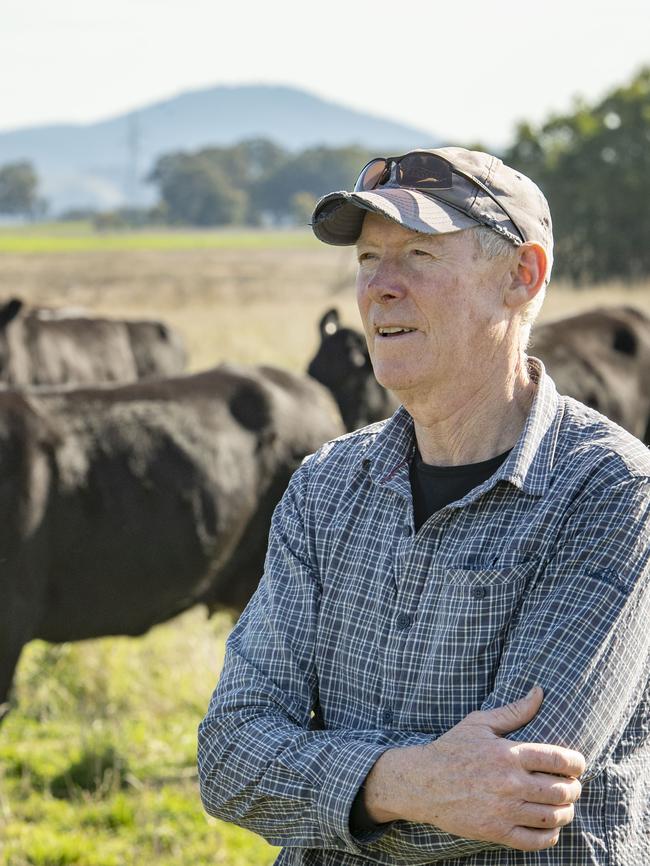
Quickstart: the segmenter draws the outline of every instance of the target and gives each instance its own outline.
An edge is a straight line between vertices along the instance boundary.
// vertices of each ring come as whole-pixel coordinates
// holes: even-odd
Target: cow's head
[[[18,315],[23,307],[23,301],[13,298],[0,307],[0,330],[4,330]]]
[[[366,377],[373,374],[365,337],[359,332],[349,328],[341,328],[338,310],[333,308],[325,313],[318,324],[322,343],[308,368],[308,373],[323,384],[332,389],[360,375]]]
[[[23,308],[23,301],[13,298],[0,307],[0,381],[8,381],[9,377],[10,352],[9,331],[11,325],[17,318]]]
[[[365,337],[361,332],[348,328],[341,328],[337,310],[331,309],[325,313],[319,324],[321,343],[317,353],[308,367],[308,374],[332,391],[347,430],[353,430],[359,427],[392,414],[394,401],[387,391],[378,384],[375,379]]]

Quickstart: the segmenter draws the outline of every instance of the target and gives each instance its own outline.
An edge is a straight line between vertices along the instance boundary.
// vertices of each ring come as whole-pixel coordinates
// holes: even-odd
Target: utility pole
[[[127,206],[133,207],[137,207],[139,203],[139,190],[140,182],[139,173],[141,138],[141,133],[138,114],[137,112],[133,112],[127,116],[127,164],[125,198]]]

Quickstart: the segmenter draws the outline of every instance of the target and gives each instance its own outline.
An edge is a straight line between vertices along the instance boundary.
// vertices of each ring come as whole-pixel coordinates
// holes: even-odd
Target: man
[[[550,272],[553,234],[546,200],[531,181],[488,154],[445,148],[372,161],[361,173],[354,192],[336,192],[320,200],[313,217],[314,233],[326,243],[358,245],[358,304],[377,378],[404,404],[392,418],[327,444],[297,471],[273,518],[265,573],[258,591],[230,636],[222,676],[200,730],[199,757],[203,803],[211,814],[247,827],[283,847],[278,864],[541,864],[630,866],[650,862],[650,703],[648,694],[650,587],[650,459],[642,444],[591,409],[558,394],[539,361],[525,356],[525,345]]]

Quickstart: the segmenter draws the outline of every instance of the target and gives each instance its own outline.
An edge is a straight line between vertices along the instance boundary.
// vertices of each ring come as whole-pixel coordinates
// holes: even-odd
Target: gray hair
[[[514,265],[517,259],[517,247],[505,238],[486,226],[479,226],[468,230],[472,232],[481,255],[488,259],[502,259],[504,263]],[[538,294],[521,309],[521,349],[525,350],[529,342],[531,328],[544,302],[547,287],[550,277],[552,261],[549,253],[549,259],[543,285]]]

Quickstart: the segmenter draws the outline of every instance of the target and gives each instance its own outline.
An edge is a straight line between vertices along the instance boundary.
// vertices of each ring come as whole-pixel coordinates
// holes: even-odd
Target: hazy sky
[[[62,121],[84,122],[103,118],[190,89],[226,83],[278,83],[298,86],[330,100],[417,126],[450,143],[478,140],[495,146],[508,142],[519,118],[539,122],[551,112],[568,110],[577,94],[591,101],[630,77],[642,64],[650,64],[650,7],[647,0],[547,0],[537,3],[482,2],[471,0],[455,3],[415,0],[396,3],[362,0],[265,0],[54,0],[3,0],[0,30],[0,129]]]

